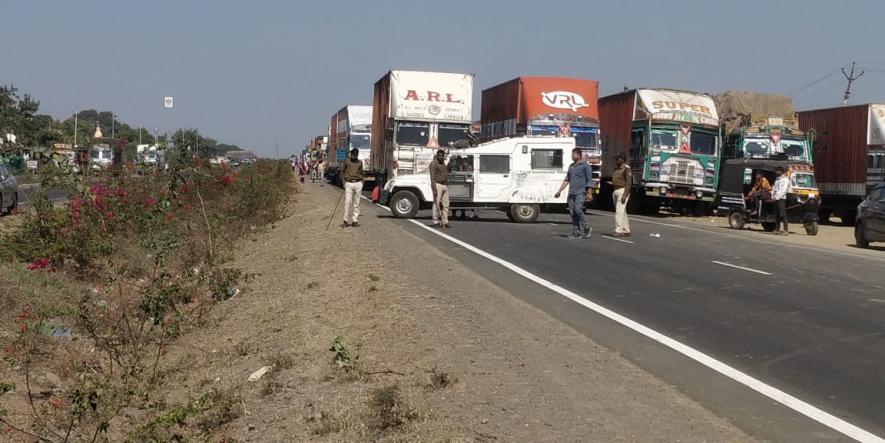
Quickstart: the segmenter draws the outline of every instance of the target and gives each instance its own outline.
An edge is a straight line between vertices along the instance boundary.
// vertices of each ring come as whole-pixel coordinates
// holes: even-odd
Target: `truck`
[[[512,221],[526,223],[535,221],[541,212],[547,210],[563,210],[566,205],[566,195],[555,196],[568,170],[570,155],[575,146],[575,139],[571,137],[524,137],[505,138],[462,149],[451,150],[447,156],[447,185],[451,210],[498,209],[505,213]],[[416,174],[401,174],[386,181],[381,203],[389,206],[393,215],[399,218],[414,218],[419,210],[432,208],[433,198],[429,171]]]
[[[797,113],[800,128],[805,131],[814,131],[813,156],[815,163],[815,174],[822,198],[819,216],[822,221],[828,221],[832,215],[837,215],[845,226],[855,226],[858,206],[874,186],[885,181],[885,104],[864,104],[858,105],[801,111]]]
[[[437,149],[442,148],[450,149],[469,146],[471,141],[472,107],[474,76],[470,74],[398,70],[391,70],[377,81],[374,87],[370,164],[381,187],[388,180],[399,175],[418,174],[426,171]]]
[[[144,144],[140,144],[136,146],[136,164],[151,167],[157,167],[164,163],[164,151],[159,149],[156,145]]]
[[[813,163],[812,146],[813,133],[801,130],[790,98],[785,96],[744,91],[727,91],[714,96],[721,123],[724,138],[723,159],[735,159],[739,158],[785,160]]]
[[[606,165],[602,173],[601,194],[611,195],[612,166],[618,153],[626,155],[633,174],[633,188],[629,205],[631,211],[655,213],[664,205],[679,213],[706,213],[711,212],[717,189],[721,139],[718,113],[712,97],[708,94],[670,89],[641,89],[628,90],[599,99],[600,129],[602,137],[602,164]]]
[[[602,165],[599,132],[598,81],[582,79],[551,77],[518,77],[482,91],[480,140],[488,141],[504,137],[550,135],[575,137],[576,146],[582,150],[584,160],[591,166],[593,173],[593,191],[598,192]]]
[[[374,179],[374,171],[370,165],[371,143],[372,106],[358,105],[348,105],[332,115],[329,130],[329,140],[326,155],[327,164],[326,173],[327,178],[333,183],[338,183],[340,169],[344,160],[348,156],[348,152],[353,149],[359,149],[359,159],[363,164],[369,182]]]

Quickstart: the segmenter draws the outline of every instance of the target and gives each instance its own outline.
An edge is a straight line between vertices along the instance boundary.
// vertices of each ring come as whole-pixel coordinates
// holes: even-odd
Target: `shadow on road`
[[[846,246],[854,249],[880,251],[885,252],[885,246],[877,246],[871,245],[867,248],[861,248],[859,247],[855,244],[846,244]]]

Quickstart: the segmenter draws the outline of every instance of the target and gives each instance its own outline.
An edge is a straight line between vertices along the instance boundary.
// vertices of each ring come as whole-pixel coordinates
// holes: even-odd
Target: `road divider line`
[[[601,237],[607,239],[631,244],[635,244],[635,242],[618,238],[608,235],[601,235]]]
[[[752,272],[764,275],[772,275],[771,273],[750,268],[732,264],[715,260],[711,262],[718,265],[739,269],[750,272]]]
[[[885,443],[885,439],[826,412],[779,389],[763,382],[704,353],[620,314],[586,299],[573,292],[551,282],[494,255],[415,220],[407,220],[414,225],[493,262],[556,293],[681,354],[726,377],[751,389],[827,427],[863,443]],[[379,204],[375,204],[388,211],[391,209]]]

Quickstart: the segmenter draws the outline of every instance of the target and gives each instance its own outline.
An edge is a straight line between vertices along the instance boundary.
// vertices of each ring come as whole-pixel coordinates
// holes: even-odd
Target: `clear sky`
[[[371,104],[373,83],[391,68],[475,73],[476,82],[474,119],[479,119],[479,90],[520,75],[570,76],[600,80],[602,96],[629,86],[659,86],[716,93],[731,88],[790,94],[798,109],[839,105],[845,82],[835,70],[855,59],[868,71],[854,86],[851,103],[885,102],[885,1],[868,1],[654,1],[421,1],[348,1],[116,0],[98,1],[0,0],[0,84],[12,83],[41,100],[42,111],[57,117],[70,116],[76,107],[114,110],[123,121],[168,131],[178,127],[195,127],[220,141],[237,143],[264,156],[274,155],[274,140],[278,135],[281,156],[300,150],[312,136],[324,133],[332,113],[346,104]],[[163,96],[175,96],[175,110],[163,110]]]

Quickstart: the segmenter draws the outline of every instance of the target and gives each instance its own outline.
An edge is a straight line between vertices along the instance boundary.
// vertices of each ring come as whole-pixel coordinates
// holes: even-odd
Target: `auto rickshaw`
[[[807,162],[761,159],[731,159],[723,161],[720,173],[719,190],[717,196],[717,213],[726,214],[730,228],[741,229],[748,223],[759,223],[765,231],[772,232],[777,228],[776,206],[769,193],[763,191],[751,193],[755,180],[760,176],[765,177],[772,186],[776,178],[775,168],[782,167],[790,182],[787,197],[787,217],[789,223],[801,223],[808,235],[816,235],[818,231],[818,209],[820,205],[820,194],[815,182],[813,165]]]

